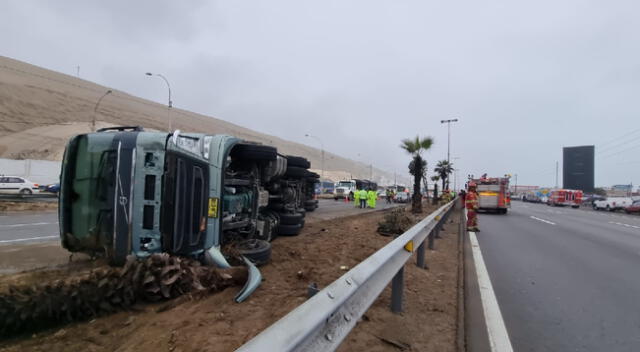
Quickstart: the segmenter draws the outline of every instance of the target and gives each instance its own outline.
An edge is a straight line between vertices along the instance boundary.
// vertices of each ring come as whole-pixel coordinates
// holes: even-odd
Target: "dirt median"
[[[197,299],[179,299],[175,302],[144,305],[135,311],[123,312],[22,337],[0,343],[0,351],[125,351],[129,350],[148,351],[164,350],[177,351],[233,351],[307,299],[307,287],[312,282],[323,288],[357,264],[390,241],[391,238],[378,235],[375,229],[384,212],[374,212],[328,221],[319,221],[307,225],[300,236],[279,238],[273,242],[272,262],[261,268],[264,279],[261,287],[243,304],[232,303],[237,288],[226,289],[220,293]],[[426,253],[430,270],[418,269],[414,264],[408,264],[406,269],[405,314],[393,315],[388,309],[390,293],[387,289],[368,311],[365,318],[348,337],[340,351],[398,351],[396,347],[382,340],[405,342],[413,351],[455,351],[455,332],[457,273],[457,237],[452,234],[455,226],[447,225],[446,235],[436,242],[437,250]],[[43,274],[36,271],[31,274],[22,273],[20,282]],[[0,276],[0,282],[8,282],[17,275]]]

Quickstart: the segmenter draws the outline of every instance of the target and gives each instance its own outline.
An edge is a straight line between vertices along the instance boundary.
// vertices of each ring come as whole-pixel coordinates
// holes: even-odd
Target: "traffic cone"
[[[345,199],[345,203],[349,203],[349,196],[348,195],[343,199]]]

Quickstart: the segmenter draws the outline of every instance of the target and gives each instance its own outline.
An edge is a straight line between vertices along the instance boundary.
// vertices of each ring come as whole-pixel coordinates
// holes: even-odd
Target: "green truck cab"
[[[279,234],[296,235],[303,226],[305,212],[314,210],[318,203],[309,197],[309,190],[318,180],[317,174],[308,171],[309,163],[305,158],[279,155],[274,147],[248,142],[232,136],[174,132],[175,133],[148,132],[139,127],[115,127],[75,136],[67,144],[62,165],[59,204],[60,235],[63,247],[72,252],[83,252],[95,256],[105,256],[112,265],[122,265],[131,254],[139,258],[162,252],[199,259],[206,264],[229,268],[230,255],[223,253],[223,248],[233,247],[249,267],[249,280],[235,300],[242,301],[257,288],[262,278],[256,266],[268,262],[271,251],[270,241]]]

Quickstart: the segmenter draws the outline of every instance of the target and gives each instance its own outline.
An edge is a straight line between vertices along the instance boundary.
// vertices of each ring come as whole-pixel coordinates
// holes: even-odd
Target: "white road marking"
[[[469,232],[469,236],[472,249],[472,254],[477,274],[482,304],[490,343],[491,351],[496,352],[512,352],[513,350],[507,330],[504,322],[501,313],[490,279],[488,271],[485,265],[475,232]]]
[[[616,222],[609,221],[610,224],[614,224],[631,228],[640,229],[640,226],[633,225],[627,224]]]
[[[58,224],[58,222],[41,222],[37,223],[30,223],[16,224],[12,224],[0,225],[0,228],[7,227],[15,227],[34,226],[49,225]]]
[[[530,216],[530,218],[552,225],[556,225],[555,223],[550,221],[535,217],[536,216]]]
[[[0,243],[7,243],[22,242],[27,241],[44,239],[59,238],[59,236],[58,235],[55,235],[51,236],[43,236],[27,238],[14,239],[10,240],[0,240]]]

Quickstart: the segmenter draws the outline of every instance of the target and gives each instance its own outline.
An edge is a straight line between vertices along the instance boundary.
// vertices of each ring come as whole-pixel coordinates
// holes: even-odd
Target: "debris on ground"
[[[382,235],[387,236],[396,236],[403,233],[407,230],[413,225],[415,221],[406,212],[404,207],[399,207],[394,209],[390,212],[385,215],[383,220],[378,223],[378,227],[377,232]]]
[[[135,304],[141,302],[153,302],[171,299],[189,293],[219,291],[231,286],[244,284],[247,279],[247,270],[243,267],[236,267],[229,269],[220,269],[200,265],[199,261],[163,254],[154,254],[144,260],[138,260],[131,255],[123,268],[103,268],[90,272],[88,276],[59,280],[44,284],[34,285],[10,286],[6,292],[0,292],[0,336],[4,336],[36,330],[58,324],[88,319],[117,311],[129,309]]]

